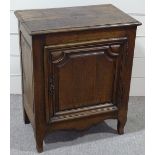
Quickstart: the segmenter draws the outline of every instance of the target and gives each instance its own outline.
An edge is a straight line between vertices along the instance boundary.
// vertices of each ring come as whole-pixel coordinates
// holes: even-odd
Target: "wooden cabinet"
[[[43,151],[43,140],[46,134],[56,130],[65,129],[77,129],[81,130],[106,119],[113,118],[118,120],[118,124],[117,129],[119,134],[123,134],[125,125],[127,118],[128,101],[130,84],[133,58],[136,32],[137,26],[142,24],[121,11],[112,5],[99,5],[97,6],[73,7],[68,8],[50,9],[30,10],[16,11],[15,14],[19,21],[19,30],[21,53],[23,107],[23,111],[25,123],[31,122],[33,128],[36,141],[36,145],[39,153]]]

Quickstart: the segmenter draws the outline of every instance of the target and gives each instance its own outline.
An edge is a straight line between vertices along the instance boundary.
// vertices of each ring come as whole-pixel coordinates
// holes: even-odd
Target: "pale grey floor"
[[[145,124],[144,120],[145,114],[144,115],[145,103],[145,97],[130,97],[129,106],[128,119],[127,123],[125,127],[125,134],[120,136],[116,134],[116,127],[117,123],[116,120],[107,120],[104,122],[93,127],[88,130],[80,132],[72,131],[68,132],[62,131],[55,132],[45,138],[44,149],[43,155],[102,155],[144,155],[144,132]],[[31,125],[24,125],[22,115],[22,110],[21,95],[11,95],[11,123],[10,121],[11,127],[11,155],[36,155],[37,153],[35,147],[35,142],[33,132]]]

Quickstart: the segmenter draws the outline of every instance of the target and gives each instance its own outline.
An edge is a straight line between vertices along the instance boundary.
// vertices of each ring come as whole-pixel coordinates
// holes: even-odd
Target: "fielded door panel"
[[[44,54],[44,61],[45,79],[48,79],[45,82],[46,106],[46,110],[47,120],[60,114],[67,111],[67,112],[71,113],[76,110],[81,111],[87,107],[89,109],[98,106],[103,106],[106,104],[111,104],[115,105],[116,96],[114,95],[117,88],[117,83],[119,76],[119,71],[121,67],[120,61],[124,56],[126,52],[126,46],[127,38],[114,38],[112,39],[92,41],[79,43],[73,43],[60,45],[50,46],[45,47]]]

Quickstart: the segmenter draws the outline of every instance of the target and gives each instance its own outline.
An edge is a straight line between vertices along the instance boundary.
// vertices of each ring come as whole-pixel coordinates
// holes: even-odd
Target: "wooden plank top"
[[[105,4],[107,5],[94,5],[90,6],[74,7],[58,8],[46,9],[24,10],[15,11],[15,14],[18,19],[23,25],[26,29],[30,35],[41,34],[58,32],[73,31],[91,29],[96,29],[114,27],[130,26],[134,25],[136,26],[141,24],[140,22],[131,17],[114,6],[110,4]]]

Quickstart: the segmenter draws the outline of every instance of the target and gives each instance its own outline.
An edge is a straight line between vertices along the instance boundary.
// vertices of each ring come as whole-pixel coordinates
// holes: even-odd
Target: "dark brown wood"
[[[75,7],[61,8],[45,9],[31,10],[27,10],[15,11],[16,15],[30,34],[39,34],[55,32],[66,32],[74,30],[83,30],[94,29],[103,28],[127,26],[139,25],[139,22],[123,12],[114,6],[110,4],[106,4],[108,5],[95,5],[91,6]]]
[[[137,27],[140,23],[112,5],[100,5],[98,6],[77,7],[69,8],[32,10],[16,11],[15,13],[19,21],[19,28],[21,52],[21,57],[23,96],[23,111],[25,123],[31,123],[34,130],[34,134],[36,141],[36,147],[39,153],[43,151],[43,140],[46,134],[56,130],[69,129],[83,130],[106,119],[118,119],[117,130],[119,134],[123,134],[125,124],[127,120],[127,114],[131,75],[135,40]]]

